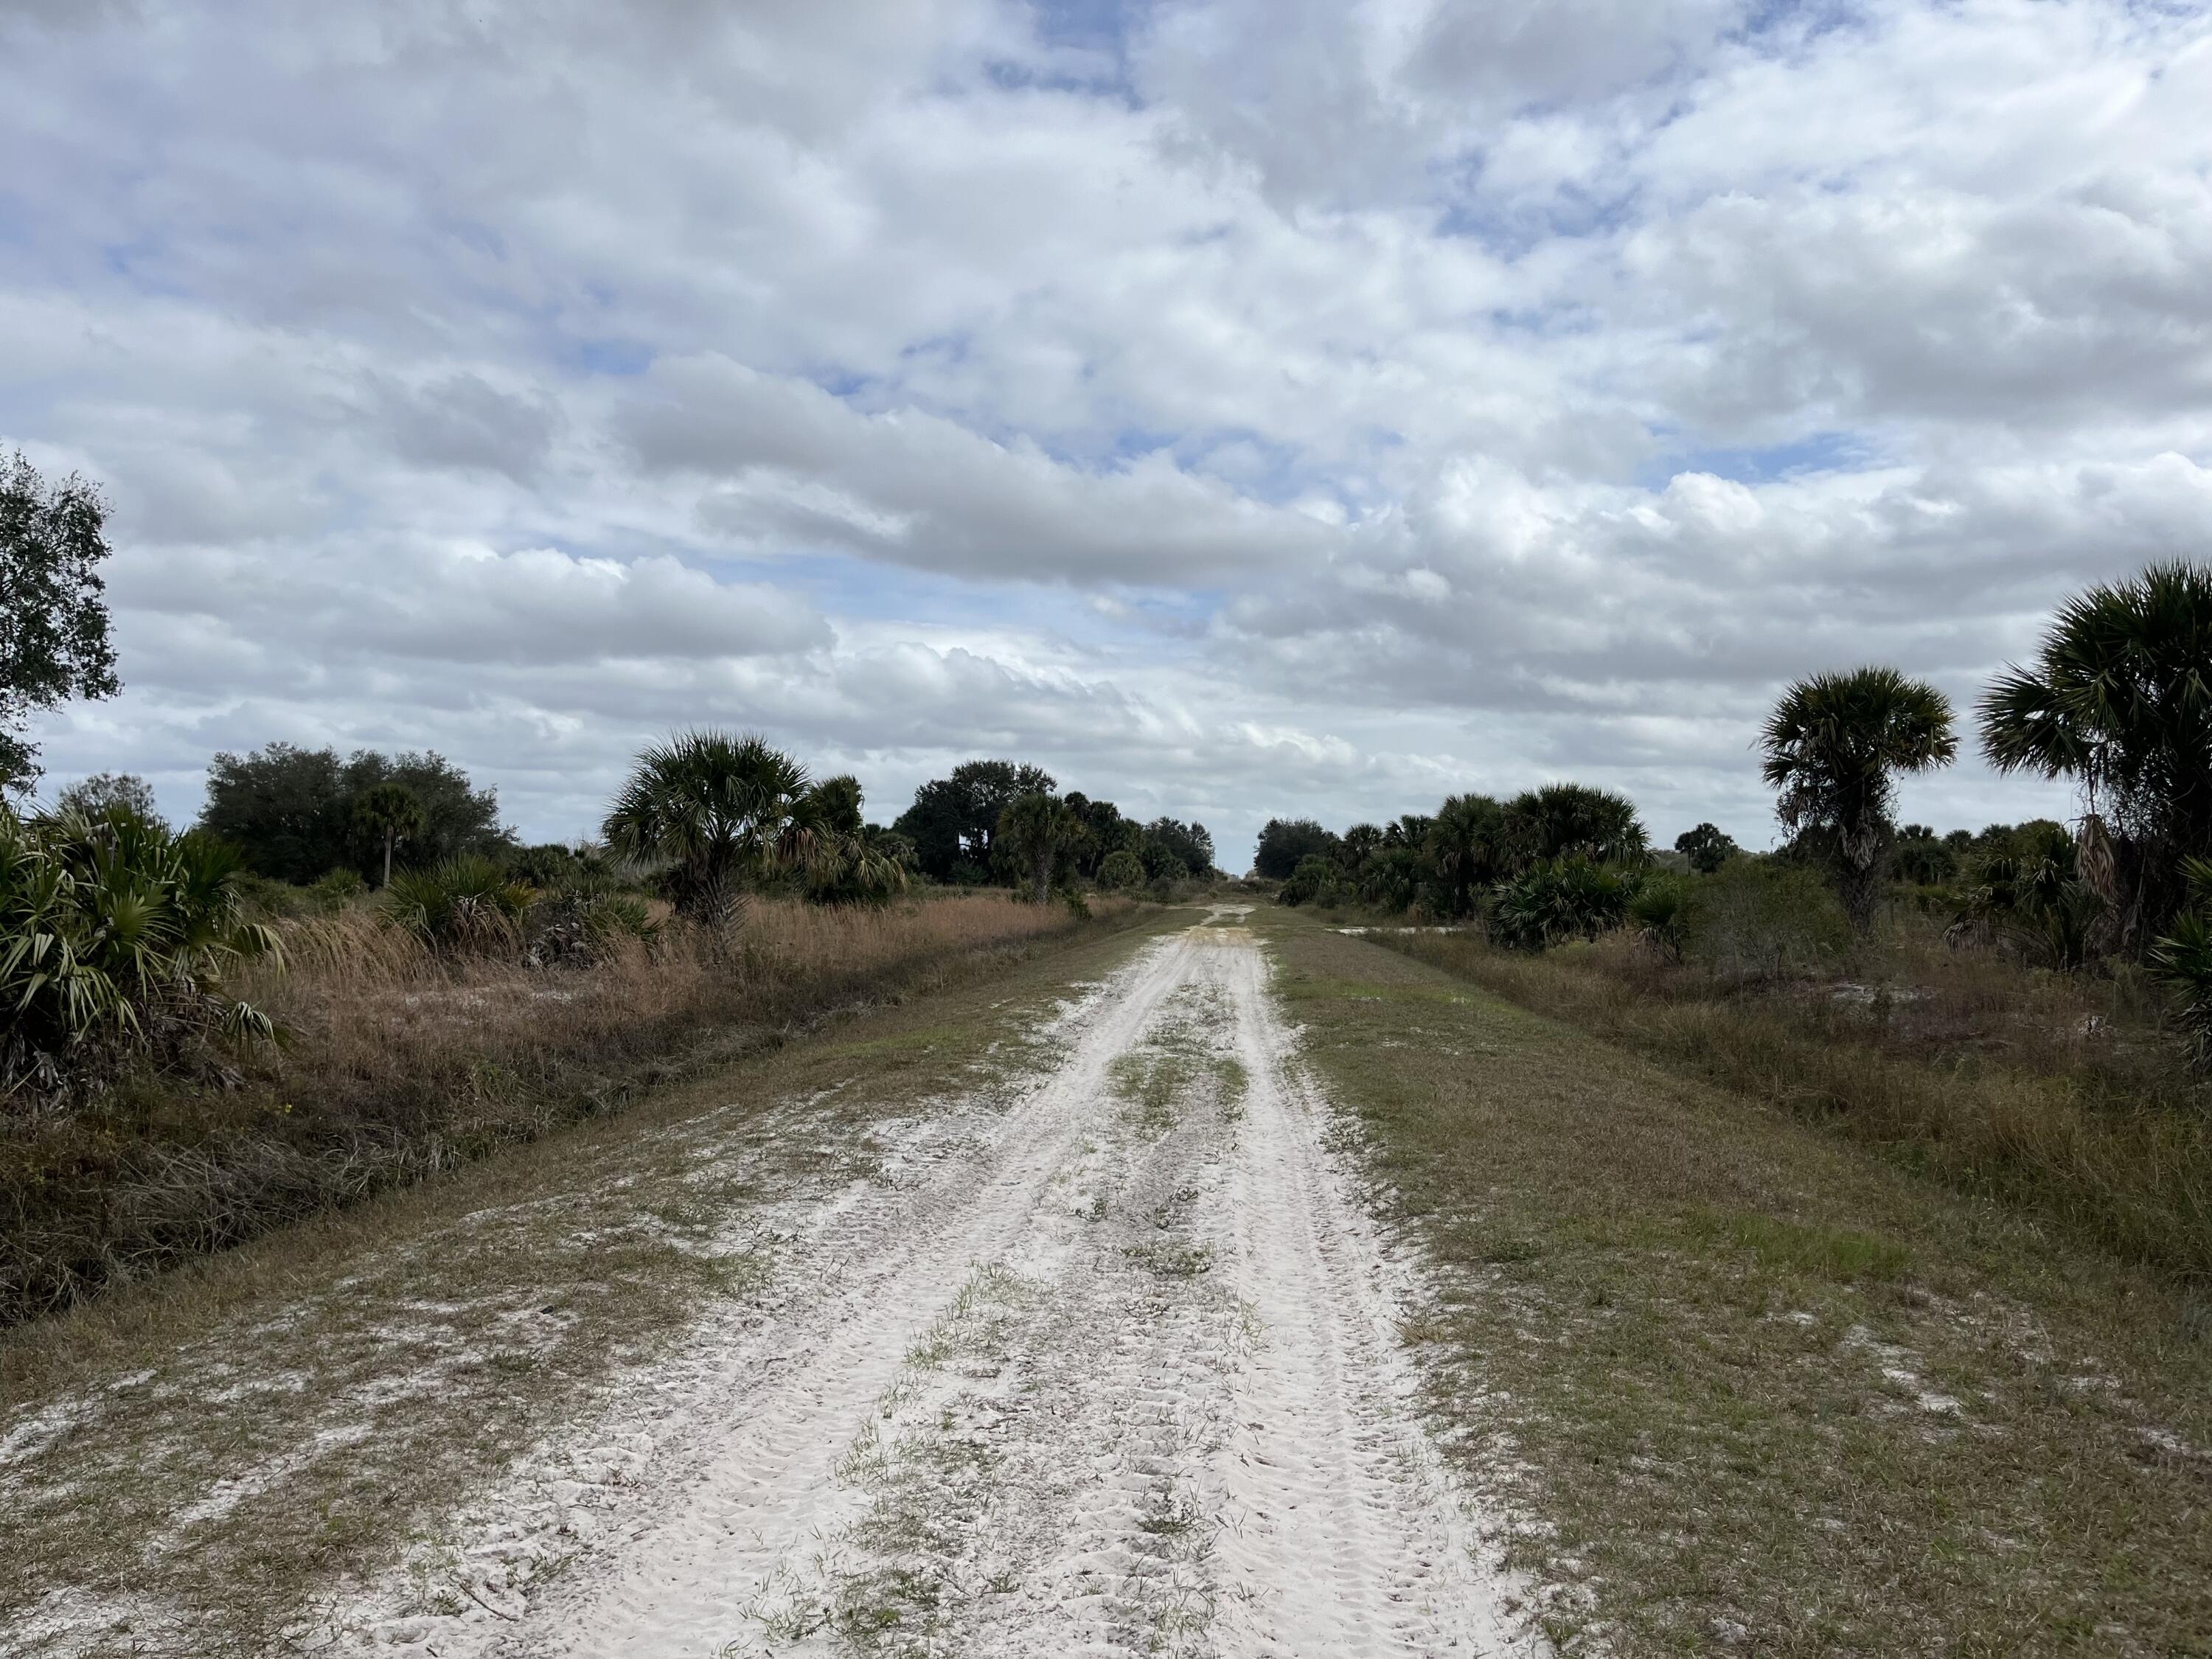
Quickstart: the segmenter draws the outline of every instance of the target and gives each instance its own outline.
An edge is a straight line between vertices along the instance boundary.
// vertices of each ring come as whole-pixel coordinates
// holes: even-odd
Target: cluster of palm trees
[[[2191,903],[2192,862],[2212,858],[2212,568],[2174,562],[2094,588],[2063,605],[2030,664],[2007,667],[1980,698],[1977,719],[1983,750],[1997,770],[2073,779],[2081,793],[2075,880],[2096,908],[2093,951],[2144,955]],[[1765,779],[1778,790],[1781,820],[1828,866],[1847,911],[1863,933],[1872,925],[1887,856],[1895,841],[1894,780],[1948,764],[1959,751],[1950,704],[1936,689],[1883,666],[1810,678],[1790,688],[1762,732]]]
[[[1465,918],[1484,909],[1510,914],[1519,901],[1547,899],[1536,890],[1562,876],[1579,882],[1582,870],[1632,870],[1644,862],[1649,840],[1632,801],[1614,792],[1571,782],[1555,782],[1502,801],[1477,793],[1449,796],[1432,815],[1405,815],[1386,827],[1358,823],[1338,837],[1306,821],[1270,823],[1262,836],[1260,872],[1270,875],[1295,849],[1298,860],[1279,895],[1287,902],[1355,901],[1396,911],[1415,908],[1444,919]]]
[[[2027,826],[1984,854],[1955,903],[1960,928],[2028,941],[2037,959],[2065,969],[2116,954],[2147,960],[2181,991],[2187,1016],[2212,1061],[2212,567],[2174,562],[2088,590],[2061,607],[2033,660],[1999,674],[1979,700],[1977,726],[1983,750],[1997,770],[2073,779],[2081,792],[2078,835],[2057,825]],[[1494,938],[1534,947],[1636,920],[1665,934],[1674,894],[1647,877],[1648,842],[1631,803],[1613,793],[1559,782],[1501,801],[1480,794],[1453,795],[1433,814],[1333,835],[1309,820],[1272,820],[1261,837],[1261,873],[1282,878],[1285,902],[1346,900],[1453,918],[1480,914]],[[1788,688],[1759,732],[1763,777],[1776,792],[1790,859],[1822,866],[1850,923],[1862,936],[1872,932],[1888,886],[1913,848],[1953,855],[1929,830],[1896,824],[1897,781],[1950,764],[1960,750],[1952,707],[1939,690],[1886,665],[1814,675]],[[1737,854],[1734,842],[1706,823],[1676,842],[1694,869],[1710,874]]]

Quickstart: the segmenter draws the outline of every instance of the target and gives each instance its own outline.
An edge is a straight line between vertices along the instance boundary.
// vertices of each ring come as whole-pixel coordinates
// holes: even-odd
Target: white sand
[[[1328,1123],[1267,991],[1267,963],[1248,934],[1216,925],[1158,943],[1060,1022],[1067,1055],[1006,1113],[959,1111],[902,1158],[900,1183],[845,1193],[788,1225],[783,1271],[798,1305],[775,1320],[704,1328],[670,1360],[629,1375],[568,1443],[540,1447],[466,1534],[414,1585],[394,1583],[341,1612],[345,1639],[441,1655],[1042,1654],[1404,1655],[1543,1652],[1512,1615],[1521,1588],[1478,1561],[1472,1527],[1413,1412],[1414,1375],[1398,1340],[1395,1273],[1323,1133]],[[1148,1121],[1114,1088],[1115,1063],[1164,1035],[1193,1078],[1232,1058],[1248,1081]],[[468,1585],[459,1613],[427,1613],[441,1581]]]

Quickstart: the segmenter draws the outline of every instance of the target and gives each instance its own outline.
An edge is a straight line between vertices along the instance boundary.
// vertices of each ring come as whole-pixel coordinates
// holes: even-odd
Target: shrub
[[[1685,954],[1722,977],[1740,980],[1769,980],[1814,974],[1830,966],[1850,948],[1851,927],[1835,892],[1816,871],[1806,866],[1764,858],[1737,858],[1693,883],[1685,893],[1682,925]]]
[[[1573,939],[1593,939],[1621,925],[1640,884],[1638,878],[1580,857],[1566,857],[1542,863],[1498,887],[1490,923],[1492,937],[1510,948],[1536,951]]]
[[[1628,902],[1627,917],[1637,926],[1640,939],[1668,962],[1680,962],[1685,941],[1687,884],[1675,878],[1653,878],[1646,880]]]
[[[1134,852],[1124,848],[1111,854],[1100,862],[1097,872],[1097,884],[1102,890],[1111,891],[1127,890],[1142,885],[1146,879],[1146,871],[1142,861]]]
[[[521,944],[521,924],[537,897],[531,888],[509,878],[501,862],[486,857],[465,855],[445,860],[429,869],[397,872],[386,891],[389,921],[435,950],[477,953],[514,949]]]
[[[2212,1070],[2212,860],[2191,859],[2181,867],[2192,906],[2175,918],[2168,933],[2156,940],[2148,953],[2154,974],[2175,997],[2175,1018],[2189,1046],[2191,1063],[2198,1070]]]
[[[585,870],[584,861],[576,850],[561,843],[542,843],[521,848],[507,859],[505,867],[509,878],[546,891],[565,890]]]
[[[367,883],[351,868],[342,867],[332,870],[311,884],[305,891],[311,907],[325,914],[333,914],[362,897],[368,890]]]
[[[251,958],[276,954],[275,935],[243,916],[236,851],[199,835],[181,835],[119,807],[94,817],[73,812],[27,821],[0,804],[0,998],[9,1015],[0,1044],[0,1089],[55,1100],[102,1087],[125,1057],[150,1051],[173,1057],[211,1036],[245,1041],[274,1035],[270,1022],[252,1006],[222,995],[224,975]]]
[[[1342,902],[1347,895],[1337,865],[1332,858],[1321,854],[1308,854],[1301,860],[1289,879],[1283,883],[1278,893],[1279,902],[1292,907],[1309,902],[1331,904]]]
[[[633,893],[617,890],[593,891],[573,890],[534,902],[527,911],[527,959],[535,966],[586,966],[607,958],[628,941],[657,944],[662,933],[645,899]]]
[[[2082,966],[2092,955],[2092,942],[2108,907],[2080,878],[2075,839],[2063,826],[2044,820],[2021,826],[2004,838],[1999,849],[1980,859],[1956,907],[1953,941],[1978,937],[2005,944],[2035,965],[2071,971]]]

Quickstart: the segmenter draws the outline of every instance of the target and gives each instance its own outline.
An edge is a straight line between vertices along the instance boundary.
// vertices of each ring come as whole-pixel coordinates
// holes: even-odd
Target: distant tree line
[[[2046,820],[1947,833],[1896,821],[1899,780],[1948,766],[1960,750],[1952,707],[1937,688],[1882,665],[1814,675],[1786,688],[1756,744],[1787,841],[1771,862],[1820,871],[1852,932],[1869,935],[1884,903],[1903,889],[1948,912],[1954,941],[1997,940],[2039,964],[2068,972],[2110,957],[2143,962],[2172,989],[2201,1062],[2212,1067],[2212,567],[2174,562],[2091,589],[2063,605],[2031,664],[2009,665],[1987,688],[1976,709],[1982,750],[1996,770],[2073,780],[2081,811],[2073,827]],[[1633,923],[1664,947],[1676,941],[1684,891],[1653,873],[1644,830],[1625,798],[1582,785],[1559,782],[1501,801],[1475,793],[1450,797],[1434,815],[1352,827],[1340,837],[1310,818],[1271,819],[1261,836],[1256,867],[1291,903],[1348,900],[1451,919],[1477,917],[1502,942],[1540,946]],[[1674,848],[1691,871],[1711,878],[1744,857],[1717,826],[1702,823],[1677,837]]]
[[[1078,880],[1123,889],[1148,881],[1205,878],[1213,873],[1214,845],[1204,825],[1162,817],[1145,823],[1126,817],[1115,804],[1073,792],[1060,797],[1055,779],[1040,767],[1001,760],[973,760],[920,787],[912,805],[890,827],[911,846],[916,868],[933,881],[961,886],[1008,882],[1041,893]]]
[[[218,753],[210,767],[198,829],[240,848],[255,872],[283,882],[309,883],[336,869],[350,869],[369,881],[384,880],[394,854],[404,867],[468,855],[503,857],[518,850],[515,837],[500,823],[496,791],[475,787],[465,771],[434,751],[388,756],[364,749],[342,759],[334,748],[310,749],[279,742],[247,754]]]

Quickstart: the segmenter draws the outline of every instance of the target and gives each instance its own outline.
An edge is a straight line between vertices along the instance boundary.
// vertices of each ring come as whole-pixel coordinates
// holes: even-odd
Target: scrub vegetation
[[[1815,675],[1788,689],[1757,740],[1787,839],[1777,853],[1749,855],[1709,823],[1654,853],[1631,802],[1601,790],[1557,783],[1504,800],[1458,794],[1433,814],[1333,835],[1312,821],[1271,822],[1261,842],[1261,874],[1279,878],[1281,901],[1340,914],[1396,913],[1430,927],[1380,931],[1382,941],[1522,1004],[1884,1150],[1968,1193],[2027,1208],[2092,1243],[2212,1292],[2212,569],[2173,564],[2085,594],[2061,609],[2036,659],[1999,677],[1978,706],[1979,738],[1997,767],[2075,780],[2082,811],[2072,825],[2043,820],[1946,834],[1896,821],[1896,780],[1948,763],[1959,744],[1943,696],[1887,667]]]
[[[865,822],[860,786],[846,775],[820,780],[760,738],[692,732],[646,749],[593,842],[526,848],[498,823],[496,799],[441,757],[269,749],[215,758],[201,822],[181,834],[160,821],[144,783],[130,776],[87,779],[48,808],[0,808],[0,1323],[67,1307],[103,1288],[626,1105],[650,1085],[730,1060],[856,1004],[901,997],[1023,954],[1042,940],[1128,921],[1126,899],[1094,906],[1076,890],[1118,813],[1077,796],[1061,801],[1036,769],[981,763],[1023,784],[991,827],[1012,860],[999,873],[1018,890],[931,881],[905,836]],[[1111,850],[1153,844],[1135,825]]]

